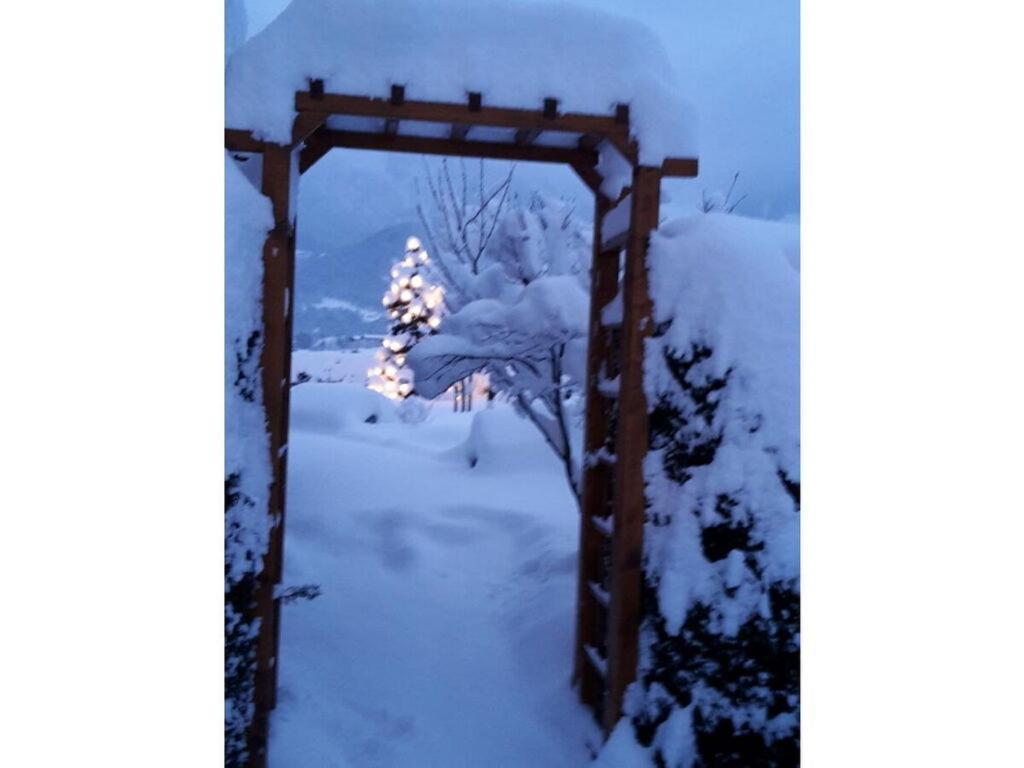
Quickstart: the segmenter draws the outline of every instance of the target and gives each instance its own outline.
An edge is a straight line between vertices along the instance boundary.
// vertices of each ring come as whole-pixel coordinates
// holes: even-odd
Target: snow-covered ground
[[[452,413],[447,404],[436,404],[420,424],[401,421],[393,404],[360,386],[309,382],[293,389],[284,587],[313,583],[323,590],[317,599],[284,604],[282,614],[279,703],[272,720],[270,761],[276,768],[346,766],[529,767],[586,765],[600,736],[588,712],[579,705],[570,686],[578,515],[557,461],[536,430],[504,404],[466,414]]]

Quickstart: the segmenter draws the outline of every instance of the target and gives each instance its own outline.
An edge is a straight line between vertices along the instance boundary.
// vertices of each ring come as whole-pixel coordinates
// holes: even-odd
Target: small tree
[[[562,463],[568,484],[579,502],[579,420],[588,328],[590,243],[570,204],[534,195],[525,207],[515,202],[505,211],[496,211],[499,194],[481,195],[482,207],[468,218],[487,219],[488,228],[479,253],[469,260],[463,242],[476,243],[471,237],[454,236],[451,241],[463,250],[443,246],[437,261],[448,268],[439,277],[445,282],[458,274],[460,302],[446,318],[444,331],[421,345],[410,358],[424,396],[438,394],[476,372],[486,373],[491,390],[504,394],[538,430]],[[459,224],[440,209],[441,231],[460,232]]]
[[[428,283],[424,273],[430,266],[430,257],[417,238],[411,237],[407,240],[405,257],[390,269],[391,285],[381,301],[392,322],[389,335],[385,337],[377,354],[377,365],[368,370],[368,387],[392,399],[404,399],[414,393],[413,372],[406,368],[406,355],[422,338],[435,332],[440,325],[444,294],[442,288]]]

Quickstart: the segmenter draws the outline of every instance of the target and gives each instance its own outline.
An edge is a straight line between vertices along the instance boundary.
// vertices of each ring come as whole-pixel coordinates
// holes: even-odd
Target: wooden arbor
[[[594,244],[587,383],[587,403],[575,653],[572,674],[584,702],[590,706],[607,734],[620,717],[623,691],[636,675],[640,613],[641,563],[645,501],[642,465],[648,447],[647,408],[643,387],[644,338],[650,331],[651,311],[646,260],[649,233],[657,227],[661,178],[697,176],[697,159],[669,158],[659,167],[638,165],[638,146],[630,131],[629,107],[621,104],[609,115],[560,113],[557,99],[547,98],[537,111],[486,106],[480,93],[469,93],[465,103],[406,101],[403,86],[393,86],[387,100],[324,92],[323,81],[311,80],[307,91],[296,92],[292,143],[285,145],[265,143],[244,130],[226,129],[226,149],[259,168],[260,188],[272,203],[274,222],[264,247],[262,382],[273,473],[269,513],[274,523],[255,609],[261,623],[257,652],[256,709],[252,737],[252,765],[264,766],[268,718],[275,705],[280,606],[274,591],[282,575],[295,246],[294,194],[299,176],[335,147],[567,164],[595,194]],[[632,184],[614,201],[601,193],[602,176],[597,172],[598,148],[603,142],[613,147],[632,167]]]

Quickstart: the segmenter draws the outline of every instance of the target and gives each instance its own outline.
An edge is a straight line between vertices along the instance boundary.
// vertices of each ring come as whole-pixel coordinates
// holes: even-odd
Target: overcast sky
[[[799,215],[799,0],[579,0],[575,3],[634,18],[648,25],[661,39],[685,92],[698,111],[701,176],[698,180],[666,182],[668,214],[684,212],[697,202],[702,190],[724,191],[737,171],[741,173],[737,191],[748,196],[738,211],[748,215],[776,218]],[[423,169],[420,159],[413,156],[334,151],[303,178],[300,202],[300,239],[309,248],[326,249],[331,241],[352,241],[394,222],[411,218],[415,199],[411,179]],[[519,167],[519,190],[537,187],[556,194],[584,197],[584,189],[566,168]],[[286,6],[289,0],[246,0],[249,35],[256,33]],[[339,187],[359,190],[359,194],[339,193]]]

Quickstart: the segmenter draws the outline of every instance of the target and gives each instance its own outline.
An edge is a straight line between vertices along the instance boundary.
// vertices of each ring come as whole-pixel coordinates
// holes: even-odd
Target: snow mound
[[[468,438],[454,450],[453,454],[470,466],[476,474],[498,474],[520,473],[527,476],[533,473],[548,471],[553,460],[545,451],[536,452],[535,447],[540,439],[535,428],[525,418],[509,407],[483,409],[474,413]]]
[[[307,90],[309,78],[323,79],[327,92],[386,98],[392,84],[405,85],[406,99],[463,103],[470,91],[482,93],[485,105],[538,110],[547,96],[560,99],[559,111],[611,114],[616,103],[630,103],[633,131],[640,143],[640,162],[658,166],[666,156],[695,156],[692,108],[679,97],[679,88],[662,45],[650,31],[634,21],[579,6],[483,0],[294,0],[273,22],[234,53],[227,67],[226,126],[253,131],[258,138],[280,143],[290,143],[296,91]]]
[[[397,418],[395,404],[386,398],[357,384],[308,382],[292,388],[290,430],[331,434],[339,433],[355,425],[394,422]]]

